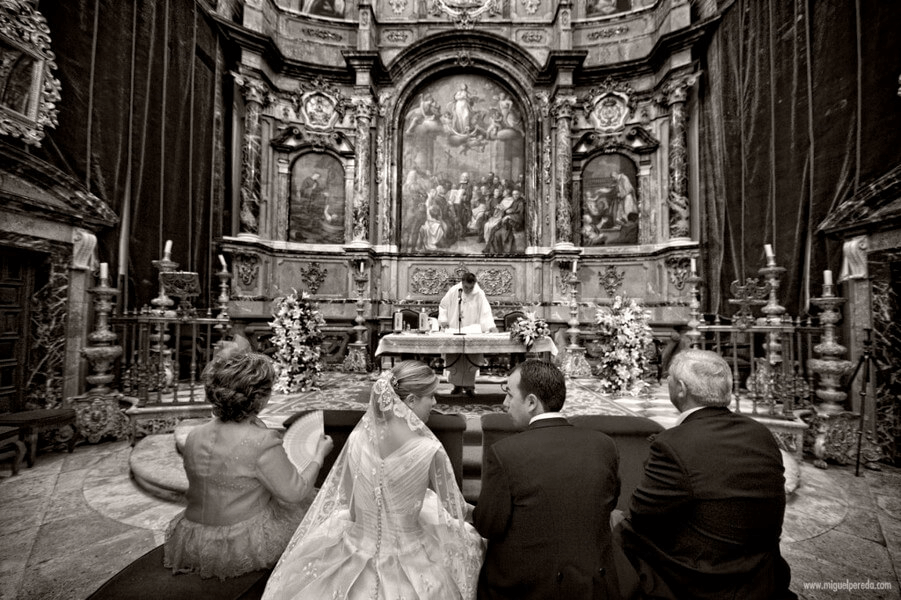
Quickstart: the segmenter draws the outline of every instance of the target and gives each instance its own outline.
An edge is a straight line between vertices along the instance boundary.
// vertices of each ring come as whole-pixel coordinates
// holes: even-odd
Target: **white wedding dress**
[[[444,447],[411,411],[395,398],[377,402],[398,413],[418,434],[385,457],[379,455],[377,441],[385,423],[373,405],[352,433],[311,509],[293,537],[268,582],[263,600],[288,599],[474,599],[484,550],[483,540],[472,526],[464,521],[465,506]],[[380,379],[374,386],[373,396],[386,395]]]

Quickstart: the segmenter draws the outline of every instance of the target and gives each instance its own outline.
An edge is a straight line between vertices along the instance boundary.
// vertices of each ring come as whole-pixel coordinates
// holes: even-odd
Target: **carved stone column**
[[[355,108],[356,134],[356,154],[355,158],[356,168],[353,203],[353,226],[351,243],[358,245],[369,245],[370,218],[371,178],[371,122],[375,112],[375,105],[372,96],[355,96],[352,101]]]
[[[245,101],[245,116],[242,151],[240,226],[239,234],[259,235],[260,231],[259,223],[261,199],[261,164],[262,160],[261,139],[261,120],[263,107],[268,98],[268,93],[264,82],[237,75],[235,80],[241,88]]]
[[[573,236],[572,219],[572,168],[571,129],[573,110],[577,97],[570,95],[558,95],[554,100],[553,111],[556,122],[556,188],[557,193],[556,204],[555,237],[555,245],[572,245]]]
[[[690,238],[690,204],[688,196],[688,186],[687,123],[688,119],[686,105],[688,91],[697,79],[697,74],[670,82],[664,89],[667,104],[670,110],[669,185],[668,205],[669,211],[669,239]]]

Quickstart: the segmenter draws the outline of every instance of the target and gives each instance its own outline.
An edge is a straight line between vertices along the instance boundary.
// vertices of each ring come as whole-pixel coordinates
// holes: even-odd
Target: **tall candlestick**
[[[694,275],[697,271],[696,259],[692,257],[691,259],[690,257],[690,274]]]
[[[228,271],[228,269],[226,261],[223,255],[219,253],[218,257],[223,271]]]
[[[164,258],[168,260],[171,256],[172,245],[172,241],[168,239],[165,243],[164,252]]]
[[[101,280],[108,279],[108,263],[104,262],[103,262],[101,263],[100,264],[100,278]]]
[[[833,285],[832,271],[830,270],[824,270],[823,273],[823,281],[824,285]]]

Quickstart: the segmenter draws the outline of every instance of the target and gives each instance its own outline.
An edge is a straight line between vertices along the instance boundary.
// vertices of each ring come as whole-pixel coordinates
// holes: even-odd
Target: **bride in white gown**
[[[351,435],[314,502],[293,537],[269,579],[263,600],[288,599],[474,599],[484,551],[483,540],[465,518],[469,512],[455,479],[452,467],[444,448],[424,423],[434,403],[437,378],[430,367],[418,361],[403,361],[376,381],[371,391],[369,408]]]

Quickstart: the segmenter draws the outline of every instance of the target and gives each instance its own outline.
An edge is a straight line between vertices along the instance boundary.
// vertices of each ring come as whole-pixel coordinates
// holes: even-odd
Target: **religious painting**
[[[581,245],[587,246],[638,244],[639,212],[639,200],[637,196],[637,170],[633,161],[623,154],[612,153],[601,155],[591,160],[584,168],[582,182],[582,205],[580,229]]]
[[[504,87],[486,77],[475,75],[460,75],[441,79],[426,86],[413,96],[401,121],[402,159],[400,190],[401,223],[399,246],[403,251],[435,253],[521,254],[526,248],[525,123],[522,107]]]
[[[586,17],[600,17],[607,16],[627,11],[632,9],[632,0],[586,0]]]
[[[295,161],[291,170],[288,241],[318,244],[344,244],[345,206],[345,173],[341,162],[332,155],[321,153],[309,153],[301,156]]]

